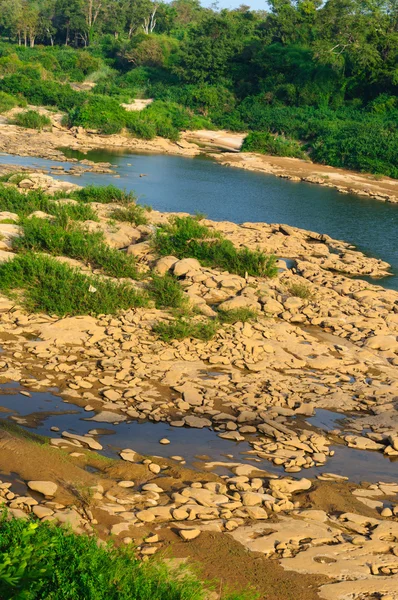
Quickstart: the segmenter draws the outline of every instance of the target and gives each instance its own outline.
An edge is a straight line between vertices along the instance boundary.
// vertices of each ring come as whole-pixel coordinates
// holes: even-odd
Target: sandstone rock
[[[29,481],[27,485],[32,490],[40,493],[47,497],[51,497],[55,496],[58,486],[54,482],[46,481],[39,481]]]
[[[260,311],[261,310],[261,306],[258,302],[256,298],[245,296],[236,296],[236,297],[221,303],[218,308],[224,311],[230,311],[239,309],[244,308],[248,308],[253,310]]]
[[[191,271],[200,271],[201,267],[199,261],[193,258],[187,258],[180,260],[174,264],[173,272],[176,277],[182,277]]]
[[[196,416],[191,415],[184,418],[184,420],[185,424],[191,427],[195,428],[199,428],[210,427],[212,423],[211,422],[211,421],[205,418],[196,417]]]
[[[179,531],[179,533],[180,537],[185,541],[190,541],[195,539],[200,535],[201,531],[198,529],[183,529]]]

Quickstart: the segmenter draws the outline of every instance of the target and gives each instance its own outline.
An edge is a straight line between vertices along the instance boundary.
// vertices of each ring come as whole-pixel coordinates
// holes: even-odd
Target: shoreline
[[[385,177],[379,179],[375,176],[318,164],[299,159],[262,155],[254,153],[240,153],[237,149],[236,135],[225,132],[225,137],[218,132],[214,132],[219,147],[224,149],[228,147],[230,151],[215,152],[214,142],[205,143],[211,132],[198,132],[207,134],[205,139],[194,132],[183,132],[180,140],[175,143],[161,137],[148,141],[117,134],[109,136],[86,132],[82,128],[66,129],[59,124],[59,115],[52,115],[53,123],[53,130],[39,132],[0,122],[0,152],[17,156],[29,156],[64,162],[76,162],[76,159],[68,159],[59,148],[67,148],[85,153],[99,148],[110,151],[139,152],[180,156],[190,158],[204,154],[210,156],[221,165],[266,174],[288,179],[293,182],[305,182],[333,188],[344,194],[354,194],[360,197],[369,198],[398,204],[398,181]]]

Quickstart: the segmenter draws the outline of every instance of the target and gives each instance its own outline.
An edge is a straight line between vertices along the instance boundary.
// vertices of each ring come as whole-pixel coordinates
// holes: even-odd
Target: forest
[[[181,130],[208,127],[248,132],[243,150],[310,159],[315,162],[398,178],[398,0],[270,0],[260,12],[245,5],[233,10],[202,7],[198,0],[174,0],[169,3],[146,0],[0,0],[0,112],[17,105],[52,106],[65,112],[65,125],[96,129],[105,135],[128,130],[135,136],[150,139],[158,134],[176,141]],[[121,105],[135,98],[153,98],[154,102],[141,113],[127,112]],[[73,84],[89,81],[91,88],[79,92]]]

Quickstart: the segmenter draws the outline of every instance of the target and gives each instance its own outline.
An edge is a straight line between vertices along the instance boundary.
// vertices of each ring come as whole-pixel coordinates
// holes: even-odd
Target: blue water
[[[99,161],[109,161],[117,167],[118,178],[109,174],[87,173],[80,177],[64,175],[59,178],[83,185],[94,183],[103,185],[111,184],[136,192],[141,203],[148,204],[161,211],[200,212],[215,220],[228,220],[237,223],[248,221],[255,222],[284,223],[325,234],[351,243],[367,254],[386,260],[391,264],[394,276],[378,281],[386,287],[398,289],[398,206],[353,195],[343,195],[332,189],[302,182],[293,182],[270,175],[260,174],[222,166],[205,157],[185,158],[175,156],[143,154],[119,154],[106,151],[96,151],[87,154],[86,158]],[[52,165],[62,165],[68,170],[72,164],[56,162],[28,157],[0,156],[0,162],[49,168]],[[83,156],[68,150],[69,156]]]

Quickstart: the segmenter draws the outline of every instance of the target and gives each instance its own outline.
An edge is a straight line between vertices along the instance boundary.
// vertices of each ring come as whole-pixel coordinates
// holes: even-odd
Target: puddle
[[[0,419],[20,424],[21,427],[40,435],[59,438],[62,431],[84,435],[95,430],[95,437],[103,446],[102,454],[115,459],[122,448],[132,448],[141,454],[161,457],[182,456],[190,468],[198,468],[201,460],[215,461],[224,463],[235,462],[250,464],[268,472],[283,475],[284,471],[281,467],[277,467],[267,460],[260,460],[252,454],[246,454],[253,451],[248,441],[236,442],[219,438],[212,429],[177,428],[163,422],[157,423],[149,421],[132,421],[103,427],[98,423],[89,420],[95,413],[86,411],[81,407],[64,401],[50,392],[31,392],[30,398],[17,392],[21,389],[17,383],[0,385]],[[379,452],[361,451],[342,445],[333,445],[335,454],[324,466],[305,469],[293,476],[297,478],[306,477],[313,478],[324,472],[331,472],[349,477],[354,482],[398,481],[398,460],[389,459]],[[332,430],[342,424],[346,418],[350,416],[319,408],[314,416],[306,419],[306,423],[325,430]],[[165,437],[171,441],[170,445],[160,445],[159,440]],[[51,431],[51,427],[58,427],[60,432]],[[229,472],[221,466],[223,474]]]

